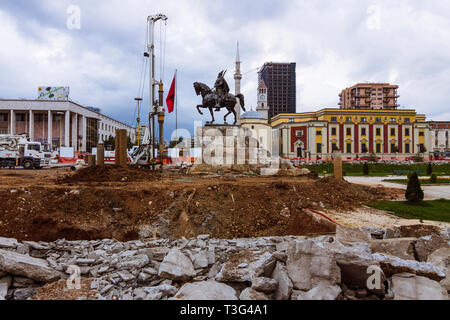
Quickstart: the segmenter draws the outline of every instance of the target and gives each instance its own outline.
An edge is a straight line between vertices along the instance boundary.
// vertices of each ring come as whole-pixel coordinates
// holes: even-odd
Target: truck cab
[[[42,145],[38,142],[27,142],[25,143],[19,144],[19,165],[26,169],[30,169],[34,168],[39,169],[50,164],[50,159],[51,153],[43,151]]]
[[[38,142],[31,141],[26,134],[21,135],[0,135],[0,167],[8,167],[13,168],[17,166],[21,166],[26,169],[32,169],[34,168],[39,169],[50,164],[51,154],[44,145]]]

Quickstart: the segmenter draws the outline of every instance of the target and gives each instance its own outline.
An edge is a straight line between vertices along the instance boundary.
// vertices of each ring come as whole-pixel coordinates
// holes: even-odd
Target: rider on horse
[[[215,88],[215,93],[217,97],[216,104],[216,111],[220,111],[220,101],[225,100],[230,91],[230,89],[227,82],[224,77],[226,73],[226,69],[225,71],[220,72],[214,86]]]

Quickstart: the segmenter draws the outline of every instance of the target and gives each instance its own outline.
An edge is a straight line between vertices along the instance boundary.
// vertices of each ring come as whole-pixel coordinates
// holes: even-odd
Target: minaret
[[[235,85],[235,95],[237,95],[241,93],[241,86],[240,81],[241,83],[242,76],[240,68],[241,63],[240,59],[239,46],[239,42],[237,42],[236,64],[235,75],[234,73]],[[241,109],[240,103],[237,103],[236,108],[237,125],[240,125],[241,123],[240,119]]]

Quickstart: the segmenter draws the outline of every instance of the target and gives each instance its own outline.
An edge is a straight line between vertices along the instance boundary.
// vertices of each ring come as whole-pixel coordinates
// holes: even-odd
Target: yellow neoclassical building
[[[417,114],[415,110],[397,110],[381,109],[375,110],[369,109],[365,110],[357,109],[336,109],[330,108],[312,112],[289,114],[279,114],[271,119],[272,135],[272,154],[290,158],[306,158],[317,159],[330,157],[334,149],[338,149],[348,158],[359,158],[373,153],[379,157],[387,159],[392,158],[402,159],[410,157],[420,152],[425,153],[425,150],[431,150],[431,138],[429,126],[426,122],[425,115]]]

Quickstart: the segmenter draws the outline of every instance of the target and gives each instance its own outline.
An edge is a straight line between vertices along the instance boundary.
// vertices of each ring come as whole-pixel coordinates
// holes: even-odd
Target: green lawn
[[[438,178],[436,183],[431,182],[429,179],[420,179],[421,186],[422,185],[437,185],[450,184],[450,179],[442,179]],[[408,180],[406,179],[386,179],[382,181],[389,182],[398,183],[406,185],[408,184]]]
[[[368,176],[376,176],[401,175],[405,176],[414,172],[416,172],[421,176],[427,176],[428,163],[402,164],[371,163],[368,163],[370,175]],[[309,165],[301,166],[301,168],[308,168],[309,170],[313,170],[317,172],[321,175],[326,174],[331,174],[335,171],[332,163],[324,163],[319,165]],[[345,172],[347,176],[356,176],[363,175],[363,164],[353,164],[343,163],[343,172]],[[446,176],[450,175],[450,164],[432,164],[433,173],[439,176]]]
[[[387,177],[392,175],[392,173],[390,172],[370,172],[368,173],[370,174],[366,175],[361,172],[362,173],[346,172],[345,171],[345,176],[351,176],[358,177],[362,176],[373,177]]]
[[[402,218],[411,219],[418,219],[436,221],[446,222],[450,222],[450,200],[440,199],[441,200],[425,201],[418,205],[414,205],[409,203],[405,201],[400,202],[398,201],[382,201],[375,203],[368,204],[368,206],[374,208],[390,212],[391,213]]]

